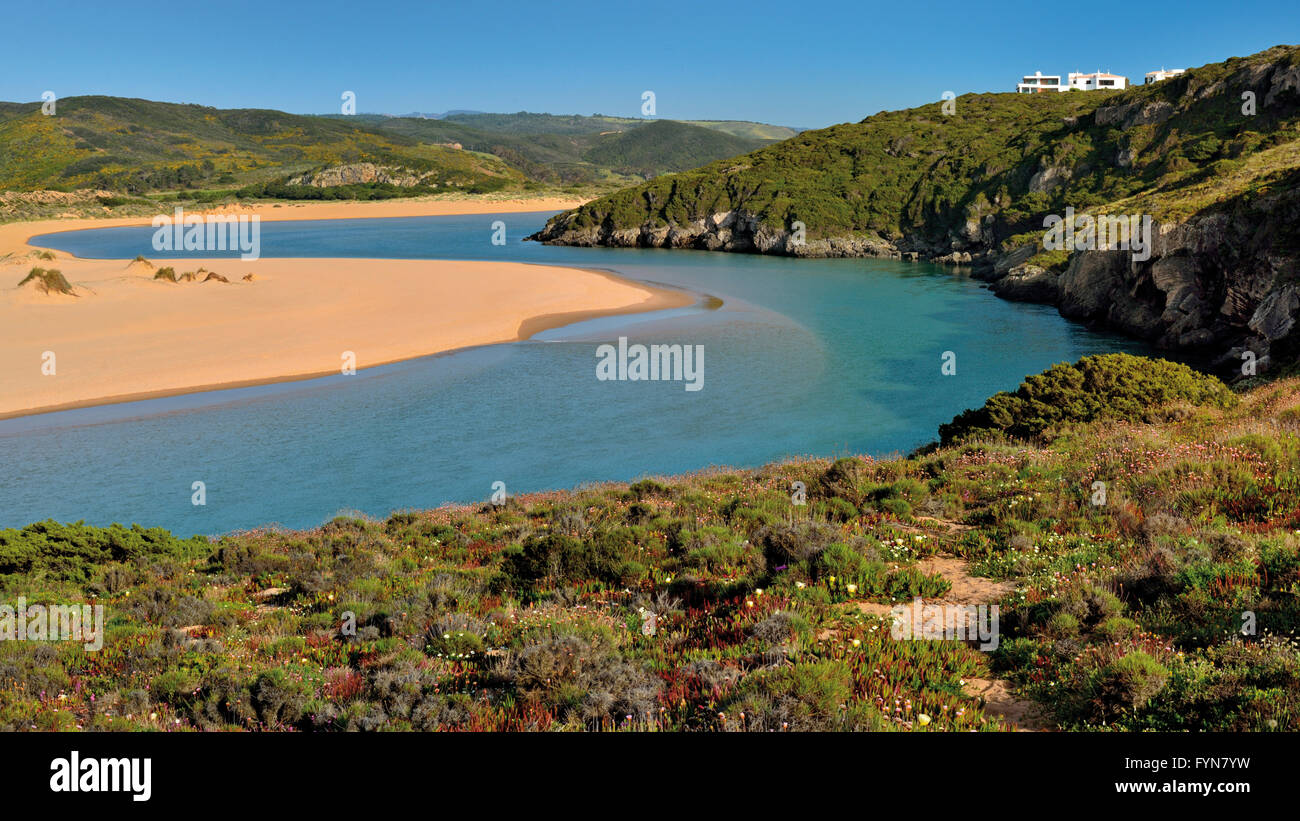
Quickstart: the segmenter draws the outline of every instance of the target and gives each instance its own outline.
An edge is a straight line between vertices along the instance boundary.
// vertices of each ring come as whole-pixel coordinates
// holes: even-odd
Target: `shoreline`
[[[414,198],[364,201],[326,201],[262,203],[251,205],[228,205],[202,209],[191,209],[187,212],[200,216],[209,214],[258,216],[265,221],[369,219],[556,211],[568,210],[583,204],[586,200],[551,197],[534,198],[508,198],[499,200]],[[102,228],[150,226],[153,217],[79,217],[70,217],[0,223],[0,254],[52,250],[31,245],[29,240],[38,235]],[[75,259],[87,259],[63,251],[52,251],[57,255]]]
[[[435,351],[367,364],[364,368],[358,367],[357,374],[376,368],[429,357],[448,355],[480,347],[524,341],[544,331],[607,316],[630,315],[682,307],[693,303],[686,294],[645,286],[647,290],[657,291],[639,305],[626,309],[586,310],[541,315],[522,320],[516,337]],[[51,414],[64,411],[215,392],[276,384],[307,381],[340,375],[338,369],[232,381],[175,389],[164,389],[81,400],[55,405],[0,412],[0,422],[12,419]]]
[[[150,218],[80,218],[0,224],[0,252],[22,255],[0,260],[0,272],[23,275],[29,266],[59,267],[76,289],[78,297],[42,295],[0,281],[0,315],[10,314],[0,326],[0,345],[15,352],[14,360],[56,350],[60,377],[67,357],[74,360],[73,389],[47,390],[34,358],[22,369],[0,362],[0,382],[17,389],[13,405],[0,398],[0,421],[99,406],[320,378],[341,373],[337,354],[368,348],[375,352],[355,365],[356,371],[493,344],[523,341],[542,331],[595,318],[690,306],[697,297],[688,293],[627,280],[607,271],[516,262],[313,258],[213,259],[151,259],[151,265],[249,272],[255,279],[222,283],[169,283],[152,280],[153,269],[127,260],[84,259],[59,251],[51,262],[32,258],[31,237],[50,232],[150,224]],[[254,213],[273,220],[350,219],[544,211],[567,204],[553,199],[518,200],[448,200],[310,203],[288,208],[220,209],[194,213]],[[325,368],[321,350],[331,351],[333,366]],[[181,351],[179,364],[167,351]]]

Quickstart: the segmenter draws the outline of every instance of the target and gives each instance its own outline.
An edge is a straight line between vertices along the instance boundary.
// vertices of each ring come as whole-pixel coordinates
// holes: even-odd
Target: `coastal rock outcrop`
[[[367,162],[334,166],[293,176],[287,180],[287,184],[316,187],[328,187],[344,185],[383,183],[404,187],[411,187],[422,183],[427,177],[435,176],[436,172],[418,174],[407,169],[382,166]]]
[[[1076,251],[1058,275],[1026,262],[1039,248],[1025,245],[1001,254],[992,266],[980,274],[1000,297],[1055,304],[1065,317],[1121,330],[1170,350],[1202,350],[1210,354],[1249,350],[1262,362],[1294,357],[1300,350],[1300,255],[1294,242],[1295,226],[1300,218],[1300,196],[1292,187],[1281,187],[1277,194],[1241,199],[1216,212],[1154,226],[1149,259],[1123,250]]]
[[[600,225],[582,228],[561,224],[529,237],[546,243],[582,247],[654,247],[771,254],[816,258],[901,257],[901,251],[893,244],[880,238],[867,236],[803,239],[796,230],[772,228],[754,214],[732,210],[717,213],[682,224],[658,225],[644,224],[638,228],[618,228],[607,222]]]

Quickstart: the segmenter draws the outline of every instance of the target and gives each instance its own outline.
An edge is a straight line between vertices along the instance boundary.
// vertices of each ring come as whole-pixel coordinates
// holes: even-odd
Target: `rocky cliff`
[[[975,95],[957,100],[957,111],[986,120],[975,126],[938,116],[925,107],[802,135],[777,146],[633,188],[559,215],[530,240],[579,246],[662,247],[812,257],[887,257],[965,266],[1003,298],[1055,304],[1067,318],[1109,326],[1173,350],[1196,351],[1218,360],[1225,375],[1240,371],[1243,353],[1250,350],[1259,373],[1300,355],[1300,194],[1300,47],[1281,47],[1193,70],[1175,79],[1121,93],[1077,93],[1026,102],[1017,95]],[[1154,219],[1150,255],[1102,247],[1049,254],[1043,244],[1044,219],[1069,207],[1096,214],[1149,215]]]
[[[993,252],[974,275],[991,283],[993,292],[1004,298],[1054,304],[1065,317],[1112,327],[1170,350],[1200,351],[1213,357],[1224,375],[1240,374],[1245,352],[1250,352],[1261,375],[1279,362],[1290,363],[1300,357],[1300,230],[1300,173],[1291,173],[1273,190],[1261,196],[1239,198],[1212,211],[1181,220],[1154,223],[1149,257],[1143,260],[1126,250],[1076,250],[1059,270],[1034,264],[1036,246],[1022,246],[1005,253]]]

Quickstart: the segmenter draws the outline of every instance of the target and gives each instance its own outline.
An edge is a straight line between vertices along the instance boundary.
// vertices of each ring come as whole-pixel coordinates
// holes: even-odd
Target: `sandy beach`
[[[0,225],[0,414],[0,418],[99,404],[337,374],[353,355],[356,370],[465,347],[523,339],[547,328],[602,315],[647,311],[690,304],[689,295],[632,283],[601,272],[517,263],[368,259],[150,260],[151,265],[123,260],[85,260],[55,251],[55,260],[40,259],[26,240],[38,234],[83,228],[149,224],[149,219],[124,219],[63,219]],[[561,210],[578,202],[538,198],[534,200],[421,200],[292,204],[216,209],[220,213],[258,214],[263,220],[363,218]],[[74,288],[76,296],[47,293],[20,282],[34,266],[59,270]],[[172,283],[153,279],[156,269],[167,265],[182,273],[201,270],[196,281]],[[204,280],[210,271],[229,281]]]

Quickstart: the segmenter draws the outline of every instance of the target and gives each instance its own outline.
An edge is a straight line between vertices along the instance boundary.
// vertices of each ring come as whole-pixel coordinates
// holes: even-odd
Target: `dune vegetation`
[[[1117,380],[1108,395],[1120,406],[1139,397],[1150,406],[1126,418],[1098,418],[1079,397],[1087,384],[1048,376],[1066,412],[1024,431],[1013,414],[994,414],[953,441],[899,459],[814,459],[508,498],[504,503],[397,512],[382,520],[345,514],[311,531],[266,530],[182,539],[157,529],[44,522],[0,532],[0,589],[6,602],[102,604],[107,617],[103,649],[93,653],[72,642],[0,641],[0,728],[8,730],[906,730],[1300,730],[1300,651],[1294,642],[1300,603],[1300,379],[1266,383],[1232,396],[1211,381],[1190,385],[1180,370],[1131,358],[1075,363],[1078,374],[1149,366],[1150,379]],[[989,653],[960,641],[892,639],[889,607],[912,600],[1000,605],[1000,643]]]
[[[33,267],[25,277],[18,283],[19,287],[28,286],[35,288],[47,294],[59,294],[75,296],[75,291],[61,271],[57,270],[38,267]]]

